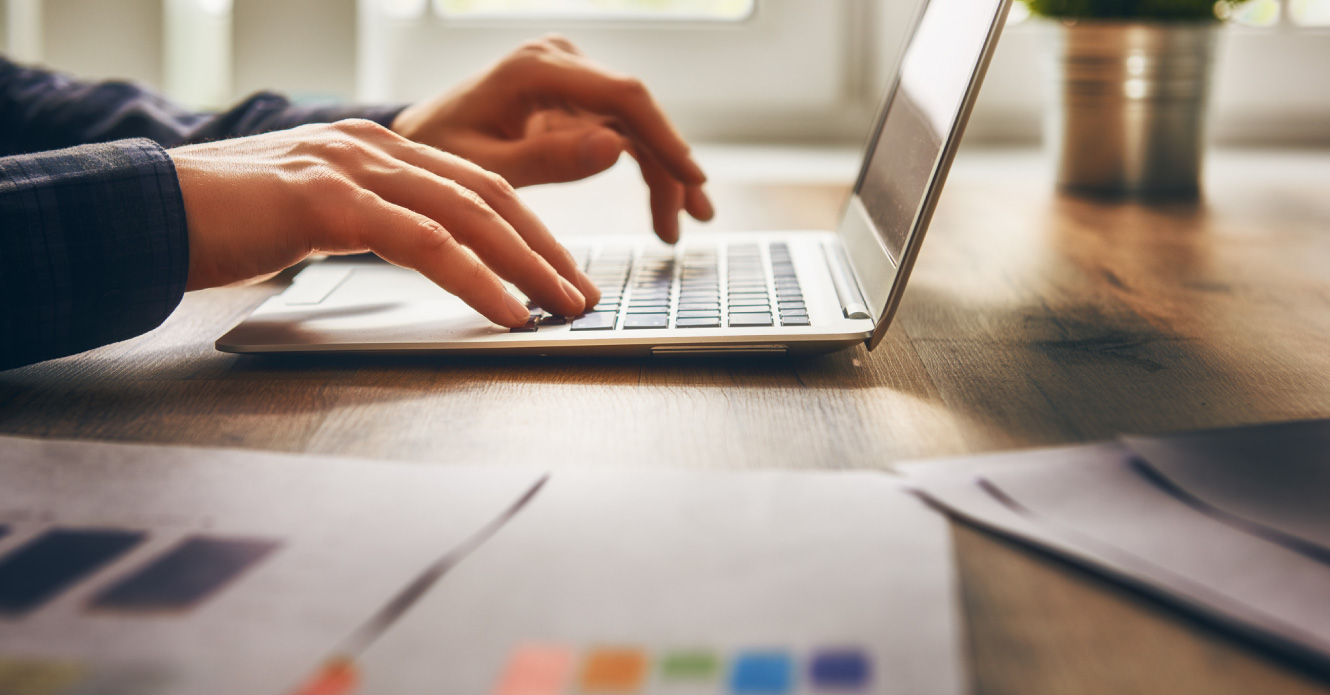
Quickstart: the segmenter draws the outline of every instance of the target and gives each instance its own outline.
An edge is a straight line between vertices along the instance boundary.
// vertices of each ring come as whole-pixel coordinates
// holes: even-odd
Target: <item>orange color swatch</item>
[[[323,666],[319,673],[298,691],[298,695],[354,695],[358,689],[360,678],[354,663],[348,659],[333,659]]]
[[[586,657],[580,679],[580,687],[585,693],[606,694],[618,694],[637,693],[643,686],[648,669],[648,659],[642,651],[634,649],[609,649],[603,648],[594,650]]]

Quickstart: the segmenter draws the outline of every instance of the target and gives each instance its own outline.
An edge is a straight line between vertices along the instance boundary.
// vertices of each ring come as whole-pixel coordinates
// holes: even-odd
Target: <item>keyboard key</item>
[[[571,331],[600,330],[610,330],[614,329],[617,314],[613,312],[593,312],[574,319],[571,326]]]
[[[807,310],[797,309],[783,309],[779,312],[781,316],[808,316]]]
[[[728,303],[731,307],[742,306],[768,306],[769,302],[766,297],[754,298],[736,298],[732,295]]]
[[[771,326],[773,323],[772,315],[769,313],[761,314],[730,314],[729,326],[734,327],[752,327]]]
[[[781,323],[785,326],[811,326],[809,317],[805,316],[786,315],[782,313],[781,318]]]
[[[718,308],[709,310],[680,310],[676,316],[680,319],[689,318],[703,318],[716,317],[718,320],[720,316],[720,310]]]
[[[596,305],[593,309],[594,312],[616,312],[620,306],[618,302],[608,302],[602,301],[601,303]]]
[[[678,318],[675,325],[679,328],[700,328],[704,327],[717,328],[721,327],[721,320],[719,316],[713,317],[685,318]]]
[[[568,318],[561,316],[551,316],[542,317],[539,322],[541,326],[560,326],[568,324]]]
[[[788,301],[779,301],[778,304],[779,309],[783,311],[787,309],[799,309],[806,310],[806,306],[802,301],[798,302]]]
[[[669,321],[668,314],[662,313],[656,314],[629,314],[625,319],[623,327],[626,329],[638,329],[667,328]]]
[[[539,317],[532,316],[524,326],[512,328],[510,329],[510,333],[529,333],[536,332],[538,328]]]
[[[732,314],[744,314],[767,313],[772,313],[769,305],[748,306],[730,306],[728,311]]]
[[[718,312],[720,308],[720,302],[690,302],[684,303],[680,302],[679,311],[692,311],[713,310]]]

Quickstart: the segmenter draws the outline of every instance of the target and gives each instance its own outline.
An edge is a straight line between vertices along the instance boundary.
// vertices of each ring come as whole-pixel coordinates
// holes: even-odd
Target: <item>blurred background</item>
[[[0,49],[16,60],[41,63],[90,78],[124,78],[144,82],[195,108],[219,108],[259,89],[277,89],[300,101],[407,102],[434,93],[479,70],[528,38],[555,31],[570,36],[600,61],[642,76],[691,138],[711,142],[856,143],[863,136],[915,5],[914,0],[0,0]],[[1224,33],[1214,92],[1212,139],[1221,144],[1300,147],[1330,144],[1330,0],[1258,0],[1245,6]],[[1014,145],[1039,143],[1045,80],[1043,22],[1032,20],[1019,2],[998,52],[966,142]]]

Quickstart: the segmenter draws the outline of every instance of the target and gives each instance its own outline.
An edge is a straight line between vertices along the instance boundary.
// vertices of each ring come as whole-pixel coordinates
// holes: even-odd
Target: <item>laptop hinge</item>
[[[858,284],[847,260],[844,249],[841,245],[827,242],[824,246],[824,252],[835,291],[846,319],[868,319],[872,317],[858,288]]]

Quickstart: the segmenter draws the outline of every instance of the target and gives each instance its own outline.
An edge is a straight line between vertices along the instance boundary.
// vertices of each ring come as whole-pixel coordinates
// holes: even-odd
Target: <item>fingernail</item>
[[[703,208],[697,212],[701,213],[697,219],[704,221],[708,221],[714,218],[715,212],[714,206],[709,196],[704,189],[698,188],[699,202]]]
[[[504,292],[506,304],[513,318],[514,323],[525,324],[530,316],[530,311],[525,304],[511,294]]]
[[[589,303],[600,298],[601,292],[594,282],[585,272],[578,270],[578,279],[576,283]]]
[[[570,303],[573,304],[578,311],[585,309],[586,305],[586,298],[581,291],[576,288],[569,280],[560,276],[559,278],[562,288]]]

